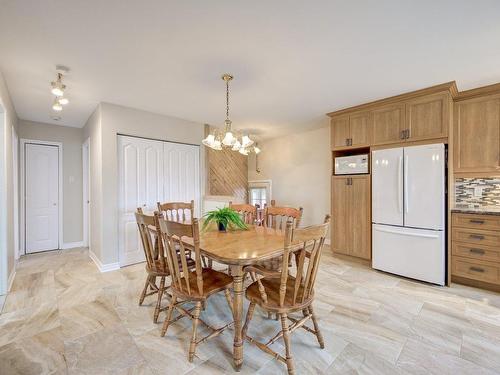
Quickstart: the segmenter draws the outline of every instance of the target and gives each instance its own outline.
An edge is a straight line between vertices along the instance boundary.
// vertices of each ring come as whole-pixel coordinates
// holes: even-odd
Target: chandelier
[[[248,134],[239,134],[239,132],[233,132],[232,127],[232,122],[229,117],[229,83],[234,77],[227,73],[221,76],[226,85],[226,113],[225,128],[224,133],[217,129],[213,129],[210,133],[202,142],[205,146],[209,147],[215,150],[221,150],[224,148],[229,148],[242,154],[247,156],[251,151],[257,154],[261,151],[255,142],[250,138]]]
[[[62,111],[64,105],[68,104],[69,102],[68,98],[64,96],[66,88],[62,81],[64,74],[67,74],[69,70],[66,66],[57,65],[56,68],[57,76],[56,81],[51,81],[51,92],[54,96],[54,101],[52,107],[53,111]]]

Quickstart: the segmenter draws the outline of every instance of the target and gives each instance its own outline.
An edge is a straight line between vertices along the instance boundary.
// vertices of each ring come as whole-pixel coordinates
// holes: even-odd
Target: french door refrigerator
[[[441,285],[445,284],[446,261],[445,242],[445,149],[443,144],[431,144],[433,145],[414,146],[372,151],[372,266],[376,269],[419,280]]]

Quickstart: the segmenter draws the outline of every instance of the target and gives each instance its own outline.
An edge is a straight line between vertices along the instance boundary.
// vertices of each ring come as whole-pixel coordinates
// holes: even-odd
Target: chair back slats
[[[285,230],[286,224],[289,220],[292,220],[294,229],[299,227],[301,219],[303,211],[302,207],[298,208],[286,207],[266,206],[264,213],[264,226],[280,230]]]
[[[192,223],[190,224],[167,220],[160,217],[159,222],[161,237],[167,255],[169,267],[172,264],[171,272],[172,276],[172,288],[183,294],[190,296],[195,294],[202,295],[203,291],[202,261],[199,246],[199,228],[198,219],[192,217]],[[191,273],[188,267],[188,255],[189,253],[185,247],[183,239],[190,238],[193,244],[193,249],[188,249],[194,251],[195,275]],[[195,276],[197,280],[190,280]],[[196,285],[195,290],[191,286]],[[195,281],[194,285],[192,281]]]
[[[254,224],[256,220],[257,216],[257,207],[249,204],[234,204],[231,202],[229,202],[229,207],[239,213],[243,220],[245,224]]]
[[[279,301],[280,307],[284,307],[285,301],[291,301],[292,305],[304,302],[312,296],[320,259],[328,229],[331,216],[327,215],[323,224],[317,225],[299,229],[295,228],[292,220],[288,221],[285,228],[285,241],[283,259],[283,263],[286,264],[295,252],[296,266],[295,278],[291,275],[289,267],[282,267],[281,273],[279,293]],[[289,284],[294,287],[291,290],[292,296],[287,296],[287,292],[290,292]],[[293,251],[299,245],[299,250]]]
[[[156,211],[154,215],[145,215],[140,207],[135,214],[141,241],[148,267],[153,270],[160,268],[163,272],[168,269],[161,242],[158,237],[159,229],[159,215]]]
[[[188,203],[184,202],[171,202],[163,203],[157,202],[158,210],[166,220],[180,222],[184,223],[189,221],[193,219],[194,207],[194,200]]]

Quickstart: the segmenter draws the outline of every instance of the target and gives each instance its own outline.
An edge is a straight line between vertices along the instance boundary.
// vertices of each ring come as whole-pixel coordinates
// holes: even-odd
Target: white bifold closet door
[[[119,192],[119,257],[121,266],[132,264],[144,261],[144,254],[138,233],[138,230],[134,214],[139,206],[148,214],[155,212],[157,202],[174,201],[189,201],[194,198],[196,204],[200,201],[199,176],[199,146],[178,144],[134,137],[118,136]]]

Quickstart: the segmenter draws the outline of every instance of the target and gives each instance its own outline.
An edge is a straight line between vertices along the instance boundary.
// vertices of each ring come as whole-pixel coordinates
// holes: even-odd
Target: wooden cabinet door
[[[406,128],[409,132],[408,139],[412,141],[440,138],[446,137],[448,133],[449,121],[450,100],[448,94],[437,94],[415,99],[406,103]]]
[[[371,139],[371,118],[370,113],[361,113],[357,114],[350,115],[349,122],[350,130],[351,146],[369,146]]]
[[[401,134],[402,130],[405,128],[405,104],[397,104],[395,105],[391,105],[380,108],[373,111],[372,140],[372,144],[375,145],[403,142]]]
[[[351,230],[350,225],[351,221],[350,216],[350,186],[348,184],[348,177],[332,177],[332,231],[331,242],[333,251],[339,253],[349,255],[349,252],[351,240]]]
[[[343,117],[333,118],[331,121],[331,143],[333,149],[340,148],[344,148],[348,146],[348,139],[350,138],[349,119],[348,115]]]
[[[468,101],[460,102],[455,105],[454,126],[454,172],[467,172],[498,173],[500,165],[499,163],[500,143],[500,98],[493,98],[489,98],[473,99]]]
[[[371,259],[371,233],[370,210],[371,203],[370,196],[370,176],[351,176],[352,184],[348,186],[350,191],[350,209],[351,231],[352,235],[350,255],[353,256],[365,259]]]

